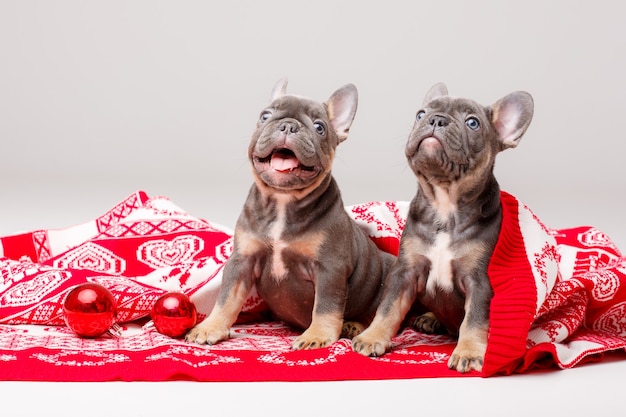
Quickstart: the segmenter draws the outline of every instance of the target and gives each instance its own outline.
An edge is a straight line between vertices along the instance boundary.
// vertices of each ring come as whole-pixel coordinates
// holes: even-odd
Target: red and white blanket
[[[445,366],[456,341],[447,336],[422,334],[405,327],[394,339],[394,351],[380,358],[368,358],[352,352],[349,341],[343,339],[326,348],[307,351],[291,351],[290,345],[297,332],[269,318],[263,301],[254,293],[249,298],[229,340],[214,346],[201,346],[164,336],[148,325],[150,310],[158,297],[168,291],[182,291],[191,297],[201,319],[211,310],[220,286],[222,268],[232,250],[232,232],[228,228],[194,217],[164,197],[151,198],[140,190],[91,222],[60,230],[40,230],[0,238],[0,380],[85,381],[132,380],[157,381],[182,379],[204,381],[306,381],[376,379],[462,376]],[[554,366],[566,369],[604,352],[626,349],[626,260],[607,236],[592,227],[550,230],[528,208],[506,192],[501,195],[504,211],[502,231],[488,271],[495,294],[491,306],[489,342],[483,372],[463,376],[487,376],[523,372],[537,367]],[[120,338],[107,334],[95,339],[82,339],[64,325],[62,305],[65,296],[75,285],[89,281],[100,283],[112,292],[118,304],[117,322],[122,328]],[[408,207],[407,202],[375,202],[345,208],[381,248],[396,254]]]

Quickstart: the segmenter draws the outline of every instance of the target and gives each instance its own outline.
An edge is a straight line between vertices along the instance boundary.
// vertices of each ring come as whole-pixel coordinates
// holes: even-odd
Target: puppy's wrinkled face
[[[429,183],[442,185],[460,181],[469,176],[479,177],[483,173],[492,171],[496,154],[505,149],[515,147],[530,124],[533,114],[533,99],[528,93],[519,91],[509,94],[490,106],[485,107],[470,99],[450,97],[444,84],[437,84],[427,93],[422,109],[418,110],[415,123],[409,137],[405,151],[410,167],[418,177],[424,177]]]
[[[491,125],[490,116],[490,110],[470,100],[443,96],[430,101],[425,107],[418,111],[415,124],[410,134],[406,149],[406,154],[410,166],[416,175],[421,175],[439,183],[457,181],[480,165],[484,165],[486,161],[491,159],[496,150],[496,144],[497,134]]]
[[[249,148],[249,156],[255,175],[269,187],[284,191],[304,189],[315,183],[331,169],[335,149],[339,142],[337,135],[332,128],[326,106],[310,99],[290,95],[286,95],[273,100],[267,108],[261,112]]]

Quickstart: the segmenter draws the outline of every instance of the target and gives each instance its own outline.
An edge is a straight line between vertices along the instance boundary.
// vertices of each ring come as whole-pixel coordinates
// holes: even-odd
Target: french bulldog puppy
[[[430,312],[418,318],[414,324],[421,331],[436,329],[439,323],[451,334],[459,337],[448,363],[449,368],[462,372],[482,370],[488,335],[490,302],[493,296],[487,270],[491,255],[498,239],[502,216],[500,189],[493,172],[496,155],[506,149],[516,147],[531,122],[534,106],[532,97],[527,92],[513,92],[487,108],[472,100],[449,96],[445,84],[437,84],[430,89],[417,116],[405,149],[407,160],[418,181],[417,193],[411,202],[405,228],[402,234],[398,258],[384,282],[383,296],[374,320],[366,330],[353,339],[353,350],[367,356],[380,356],[392,348],[391,341],[415,301]]]
[[[350,83],[336,90],[325,103],[286,93],[287,80],[281,80],[275,85],[269,106],[261,112],[247,151],[254,181],[235,228],[233,252],[224,267],[222,285],[216,304],[208,317],[188,332],[186,341],[213,344],[228,338],[230,329],[236,320],[251,289],[255,287],[276,318],[305,331],[292,343],[292,348],[298,350],[324,347],[338,340],[343,332],[349,337],[362,330],[373,319],[380,296],[381,282],[396,257],[378,249],[363,230],[349,216],[345,210],[338,186],[330,172],[337,145],[346,140],[357,109],[357,88]]]

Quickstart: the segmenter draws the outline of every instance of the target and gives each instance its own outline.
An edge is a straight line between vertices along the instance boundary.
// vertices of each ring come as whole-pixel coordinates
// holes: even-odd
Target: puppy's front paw
[[[365,356],[378,357],[383,355],[392,348],[391,340],[385,336],[374,331],[371,328],[366,330],[352,339],[352,347],[354,351]]]
[[[449,369],[456,370],[459,372],[464,373],[474,370],[479,372],[483,370],[482,369],[484,358],[483,356],[476,355],[469,353],[456,353],[455,349],[448,362]]]
[[[460,341],[455,348],[448,362],[448,367],[459,372],[464,373],[474,370],[480,372],[482,369],[486,348],[486,344],[480,343],[476,343],[465,341]]]
[[[185,338],[185,341],[200,344],[207,344],[212,345],[229,338],[229,329],[225,328],[219,329],[208,325],[204,325],[201,322],[200,324],[191,329],[187,334]]]
[[[322,348],[327,346],[333,343],[338,340],[338,337],[328,334],[311,331],[311,329],[309,329],[303,333],[303,334],[296,338],[292,344],[292,350],[304,350]]]

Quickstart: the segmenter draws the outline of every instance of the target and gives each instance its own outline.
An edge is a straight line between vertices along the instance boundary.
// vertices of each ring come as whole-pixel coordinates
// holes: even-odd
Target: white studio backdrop
[[[535,118],[519,147],[500,154],[495,170],[502,187],[529,205],[548,226],[557,228],[591,224],[610,235],[622,247],[626,247],[626,235],[621,218],[626,198],[625,135],[621,130],[626,112],[626,27],[619,2],[611,1],[390,1],[383,3],[324,0],[314,2],[282,1],[4,1],[0,1],[0,184],[0,235],[26,229],[63,227],[93,218],[137,189],[168,197],[193,214],[232,227],[252,180],[246,157],[248,139],[277,79],[288,76],[290,92],[323,100],[344,83],[355,83],[360,93],[359,109],[348,140],[339,146],[334,168],[346,205],[375,200],[410,200],[417,184],[404,159],[404,144],[425,92],[436,82],[445,81],[452,95],[470,97],[486,105],[515,90],[527,90],[535,99]]]

